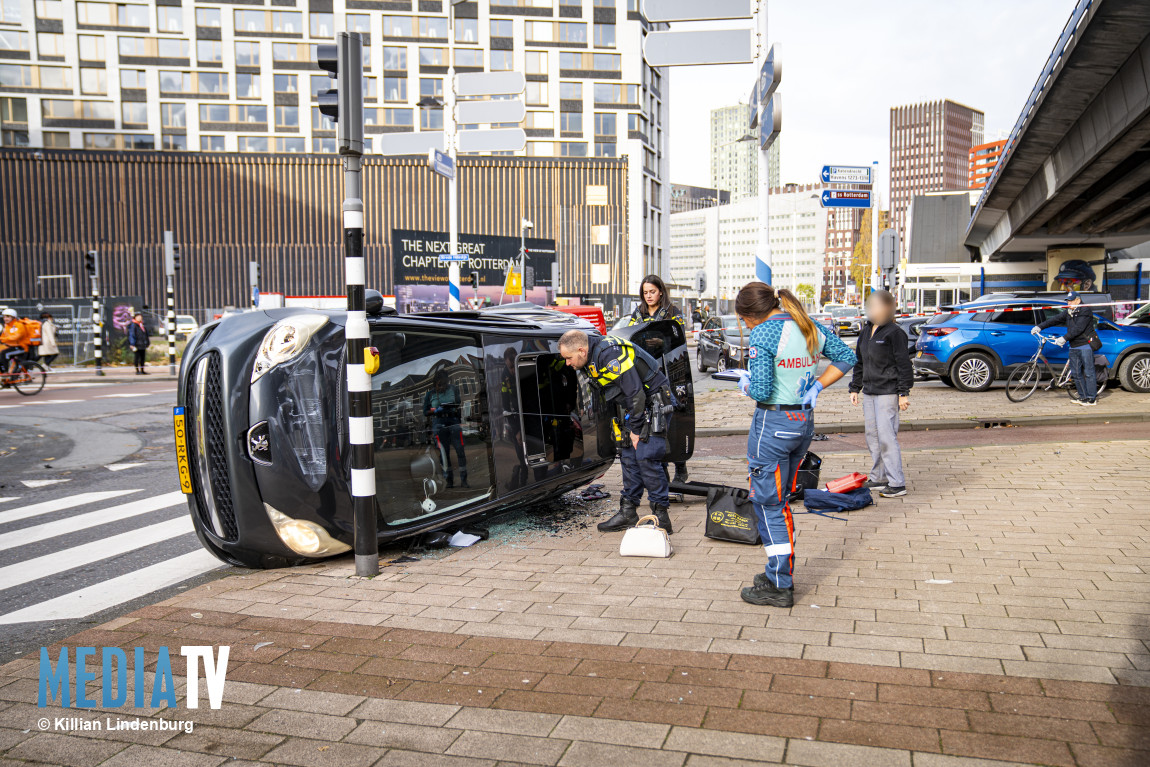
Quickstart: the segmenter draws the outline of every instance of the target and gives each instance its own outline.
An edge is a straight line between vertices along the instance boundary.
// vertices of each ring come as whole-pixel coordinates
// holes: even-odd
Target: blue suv
[[[1065,309],[1065,302],[1055,300],[984,296],[978,300],[943,312],[929,319],[921,326],[913,362],[916,369],[939,376],[944,383],[962,391],[985,391],[994,381],[1007,378],[1013,368],[1028,361],[1037,348],[1037,342],[1030,334],[1031,328]],[[1104,346],[1096,353],[1106,357],[1111,378],[1116,377],[1123,388],[1133,392],[1150,393],[1150,328],[1141,326],[1120,326],[1096,314],[1098,335]],[[1060,367],[1068,357],[1068,349],[1048,343],[1043,352],[1054,367]],[[1047,330],[1049,335],[1059,335],[1058,327]],[[979,309],[975,314],[965,311]]]

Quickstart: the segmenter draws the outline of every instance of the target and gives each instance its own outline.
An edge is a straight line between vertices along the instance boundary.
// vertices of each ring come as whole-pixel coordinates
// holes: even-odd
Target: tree
[[[814,303],[815,297],[815,287],[808,283],[801,283],[796,286],[796,295],[803,303],[803,304],[808,306]]]

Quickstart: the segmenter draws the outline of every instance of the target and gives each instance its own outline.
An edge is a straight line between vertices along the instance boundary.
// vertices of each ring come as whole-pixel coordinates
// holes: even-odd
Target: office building
[[[745,103],[712,110],[710,124],[711,170],[711,187],[730,191],[733,201],[759,196],[758,154],[759,150],[758,129],[750,129],[750,108]],[[769,151],[769,172],[770,188],[779,187],[780,140],[776,140]],[[749,135],[757,140],[742,140]]]
[[[729,191],[712,188],[677,184],[671,184],[671,191],[670,214],[728,204],[731,200],[731,195]]]
[[[970,182],[970,147],[983,144],[984,116],[982,112],[949,100],[931,102],[895,107],[890,110],[890,207],[893,228],[899,233],[902,255],[906,253],[908,209],[914,196],[936,191],[967,189]]]
[[[969,152],[969,181],[968,185],[970,189],[980,189],[984,188],[1008,142],[1004,139],[972,146]]]
[[[828,208],[823,276],[818,299],[820,305],[829,302],[845,302],[850,281],[850,268],[853,251],[859,235],[859,230],[863,217],[863,211],[849,208]]]
[[[489,2],[328,0],[212,1],[0,0],[0,144],[33,148],[330,154],[335,151],[334,125],[314,107],[314,93],[332,86],[329,77],[314,65],[317,44],[330,42],[340,29],[365,33],[365,111],[368,155],[385,133],[442,128],[442,109],[416,106],[421,99],[442,99],[449,62],[460,72],[519,70],[526,74],[526,157],[627,158],[628,240],[609,242],[609,258],[625,260],[630,293],[644,273],[665,271],[664,252],[670,196],[666,178],[667,75],[644,65],[641,48],[646,23],[639,14],[639,0],[516,0],[502,4]],[[455,21],[450,33],[448,14],[454,7]]]

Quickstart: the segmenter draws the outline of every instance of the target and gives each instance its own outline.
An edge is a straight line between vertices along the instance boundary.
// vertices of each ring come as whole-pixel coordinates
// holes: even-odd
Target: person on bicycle
[[[1064,336],[1053,341],[1058,346],[1069,344],[1069,359],[1072,376],[1078,396],[1070,398],[1078,404],[1084,406],[1093,406],[1097,404],[1097,382],[1095,374],[1091,340],[1095,336],[1094,319],[1092,312],[1083,306],[1080,294],[1070,290],[1067,295],[1067,309],[1032,328],[1031,333],[1038,336],[1044,329],[1058,325],[1065,325],[1067,329]]]
[[[15,374],[18,361],[26,355],[30,341],[29,334],[25,326],[14,309],[8,308],[3,310],[3,330],[0,334],[0,360],[6,363],[5,367],[6,373],[10,376]]]

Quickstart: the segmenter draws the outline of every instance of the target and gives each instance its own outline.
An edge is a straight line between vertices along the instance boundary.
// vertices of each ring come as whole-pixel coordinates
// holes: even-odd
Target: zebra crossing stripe
[[[194,532],[190,516],[182,515],[177,518],[139,529],[108,537],[0,568],[0,590],[5,589],[65,572],[79,567],[110,558],[181,535]]]
[[[0,551],[9,549],[58,536],[185,503],[187,499],[182,492],[177,491],[159,496],[140,500],[101,510],[85,513],[55,521],[13,531],[9,533],[0,534]]]
[[[204,549],[160,562],[55,598],[0,616],[0,625],[44,621],[82,618],[187,580],[198,575],[225,566]]]
[[[0,516],[0,524],[8,523],[21,520],[38,515],[103,501],[129,494],[141,492],[137,489],[120,490],[82,493],[64,498],[39,503],[20,509],[5,510]]]

